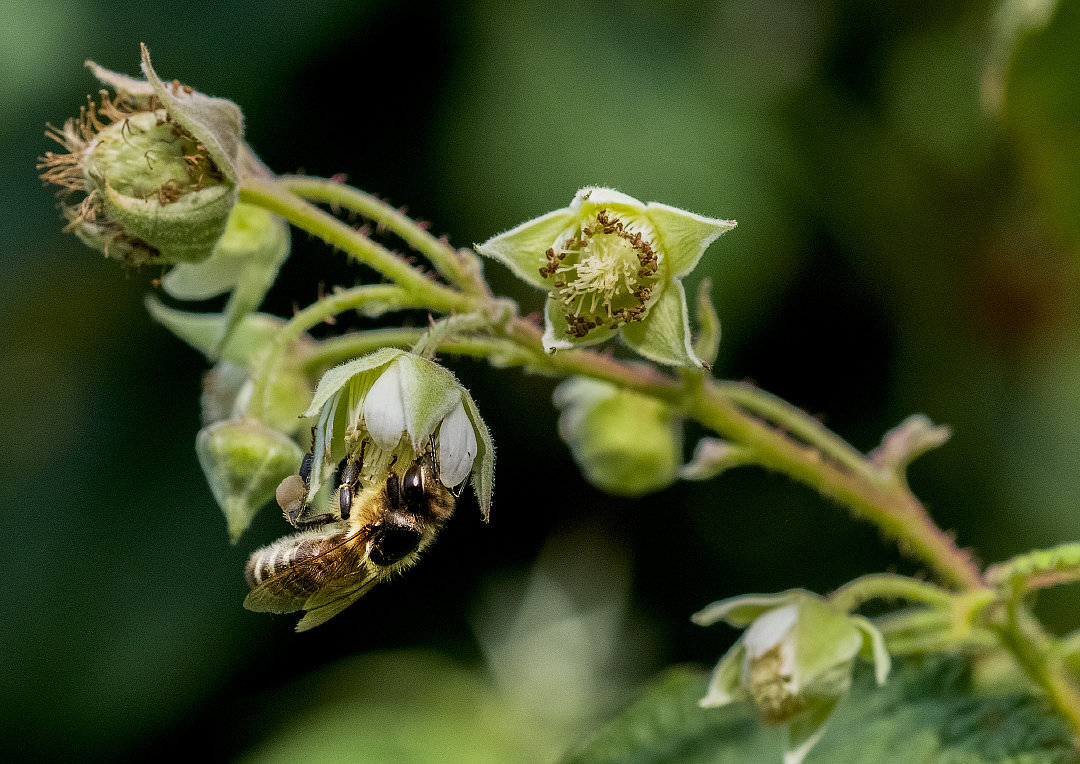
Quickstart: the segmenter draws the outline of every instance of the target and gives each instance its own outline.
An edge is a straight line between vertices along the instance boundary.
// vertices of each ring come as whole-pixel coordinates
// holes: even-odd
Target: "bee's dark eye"
[[[422,513],[426,511],[422,469],[419,463],[410,467],[403,477],[402,496],[405,507],[414,512]]]
[[[397,476],[391,473],[387,479],[386,491],[390,506],[396,509],[400,507],[401,497],[400,492],[400,488]]]
[[[370,555],[371,561],[380,566],[389,566],[399,561],[417,549],[423,536],[418,530],[397,526],[388,526],[379,531],[374,540]]]

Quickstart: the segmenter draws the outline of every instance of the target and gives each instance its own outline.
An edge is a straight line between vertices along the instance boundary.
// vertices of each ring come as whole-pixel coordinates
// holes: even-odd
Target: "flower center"
[[[571,237],[545,252],[547,264],[539,269],[543,278],[552,277],[554,293],[559,301],[571,335],[579,338],[587,336],[592,330],[606,325],[613,330],[624,323],[642,319],[656,283],[659,258],[650,241],[639,231],[631,231],[621,219],[606,210],[599,210],[591,224],[582,227],[580,238]]]

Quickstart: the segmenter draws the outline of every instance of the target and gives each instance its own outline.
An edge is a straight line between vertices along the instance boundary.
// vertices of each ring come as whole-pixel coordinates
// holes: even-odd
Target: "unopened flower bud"
[[[557,387],[553,395],[554,403],[562,412],[559,419],[559,434],[570,448],[575,461],[591,484],[611,494],[623,496],[639,496],[666,488],[677,479],[681,459],[682,443],[681,421],[669,406],[660,401],[606,383],[580,377],[568,380]]]
[[[233,419],[215,423],[205,427],[197,434],[196,447],[198,458],[211,489],[225,516],[231,541],[235,543],[261,507],[275,498],[275,493],[282,480],[296,472],[303,456],[301,448],[285,434],[271,429],[254,419]]]

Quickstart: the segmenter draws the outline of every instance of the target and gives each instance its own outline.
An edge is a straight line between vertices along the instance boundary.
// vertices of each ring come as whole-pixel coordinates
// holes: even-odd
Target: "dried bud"
[[[67,120],[62,128],[49,127],[47,135],[64,147],[65,153],[47,152],[38,164],[43,180],[60,188],[67,228],[88,244],[130,265],[198,262],[208,257],[224,229],[236,198],[237,162],[242,144],[240,111],[232,102],[210,98],[176,82],[166,86],[155,75],[144,50],[145,81],[134,80],[88,64],[102,82],[115,88],[114,96],[103,90],[82,109],[79,117]]]

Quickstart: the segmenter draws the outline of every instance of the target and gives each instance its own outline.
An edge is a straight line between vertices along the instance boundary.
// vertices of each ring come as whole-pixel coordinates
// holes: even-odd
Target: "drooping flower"
[[[786,725],[788,741],[784,764],[799,764],[823,734],[828,717],[851,685],[851,670],[857,655],[874,663],[877,684],[883,684],[890,669],[890,659],[880,632],[867,619],[834,610],[825,599],[804,590],[793,590],[776,595],[744,595],[713,603],[692,617],[695,623],[706,626],[723,620],[736,627],[747,627],[742,637],[725,655],[714,670],[706,696],[698,704],[704,707],[718,707],[744,698],[752,701],[765,723]]]
[[[307,501],[312,501],[343,457],[360,460],[363,479],[383,474],[395,460],[409,465],[430,449],[434,451],[440,480],[447,488],[456,488],[470,476],[485,520],[490,511],[494,466],[494,451],[490,435],[470,394],[447,369],[419,355],[395,348],[386,348],[327,371],[319,381],[311,405],[303,416],[318,417],[313,447],[315,458],[310,477]]]
[[[612,189],[590,187],[579,190],[569,207],[546,214],[496,236],[476,248],[480,253],[503,262],[525,281],[548,292],[545,313],[544,347],[550,352],[599,343],[619,333],[626,344],[646,358],[664,364],[689,366],[702,365],[692,347],[685,292],[680,280],[694,268],[708,245],[735,225],[734,221],[709,218],[655,202],[646,204]]]

